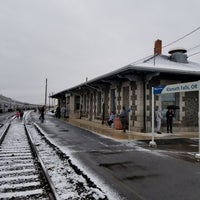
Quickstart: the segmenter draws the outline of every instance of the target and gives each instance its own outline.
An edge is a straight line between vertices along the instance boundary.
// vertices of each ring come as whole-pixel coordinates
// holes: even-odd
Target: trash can
[[[114,125],[116,130],[122,130],[122,126],[121,121],[117,116],[114,120]]]

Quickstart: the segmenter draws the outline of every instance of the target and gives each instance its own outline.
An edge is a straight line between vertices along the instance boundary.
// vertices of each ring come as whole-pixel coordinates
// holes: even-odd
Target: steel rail
[[[5,128],[1,134],[0,137],[0,146],[3,141],[7,133],[10,126],[10,122],[8,123],[7,123],[2,127],[6,127]]]
[[[8,131],[12,121],[13,120],[17,117],[14,115],[12,115],[8,117],[7,120],[7,121],[3,126],[3,123],[1,127],[3,130],[2,134],[1,132],[0,135],[0,146],[3,141]]]
[[[24,124],[25,130],[26,133],[29,141],[29,143],[33,152],[34,156],[36,157],[39,164],[42,170],[42,172],[46,180],[49,185],[51,192],[49,197],[51,200],[55,200],[59,199],[59,198],[53,183],[49,175],[48,171],[47,171],[43,161],[42,160],[36,147],[34,143],[31,135],[27,127],[26,128],[26,124]]]
[[[13,147],[14,143],[18,143],[17,141],[13,142],[9,142],[9,138],[13,140],[15,133],[12,133],[13,130],[11,121],[4,125],[3,132],[1,132],[1,136],[0,140],[1,140],[0,146],[2,147],[1,150],[2,155],[1,156],[2,160],[1,165],[1,169],[0,183],[1,187],[0,198],[1,199],[5,197],[7,199],[13,198],[13,195],[17,197],[18,195],[20,196],[24,196],[26,191],[28,196],[29,195],[37,195],[37,193],[41,195],[49,194],[44,192],[39,192],[39,190],[44,190],[41,188],[42,184],[36,184],[35,189],[33,185],[34,184],[30,185],[30,190],[26,184],[33,183],[33,181],[34,179],[34,181],[39,183],[38,181],[41,176],[42,169],[38,170],[38,168],[34,166],[33,162],[37,159],[32,151],[31,146],[27,136],[26,135],[27,138],[24,138],[25,130],[21,129],[22,132],[23,130],[23,134],[17,134],[23,136],[19,137],[17,135],[17,139],[21,140],[25,139],[25,140],[24,144],[22,141],[22,146],[25,150],[25,151],[21,152],[21,151],[17,149],[20,149],[20,147],[16,145],[16,149],[14,148]],[[26,169],[24,170],[25,172],[20,168],[24,167],[24,162],[27,158],[30,163],[32,163],[29,165],[30,169],[26,174]],[[23,177],[23,176],[27,176],[25,183],[23,186],[18,186],[24,178],[21,178],[20,175]],[[41,175],[35,178],[34,177],[28,178],[29,174],[32,170],[32,175],[35,176],[40,174]],[[6,182],[5,187],[4,188],[2,183]],[[4,169],[2,168],[4,163],[5,163],[5,167]],[[27,155],[26,156],[27,153],[32,154],[31,156]],[[5,178],[3,174],[8,174]],[[8,176],[11,176],[13,180],[8,179],[11,178]],[[48,185],[48,190],[49,192],[50,188]],[[49,200],[54,198],[51,198],[48,196]],[[40,166],[40,165],[37,161],[37,165]],[[6,159],[7,157],[7,152],[8,154],[8,159]],[[35,193],[34,194],[34,189],[37,192]],[[23,156],[23,152],[26,154]],[[13,156],[15,157],[11,158],[9,158]],[[12,154],[10,157],[10,153]],[[22,161],[22,165],[20,164]],[[11,165],[8,163],[12,163]],[[43,181],[45,180],[46,181],[44,178]],[[47,182],[45,183],[48,184]],[[15,186],[16,183],[16,188]]]

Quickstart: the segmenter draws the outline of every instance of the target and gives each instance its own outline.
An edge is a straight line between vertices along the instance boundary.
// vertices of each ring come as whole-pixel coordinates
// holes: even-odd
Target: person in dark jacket
[[[124,106],[123,105],[123,109],[120,115],[119,116],[120,120],[122,124],[122,128],[124,133],[125,133],[128,126],[128,113]]]
[[[20,119],[23,119],[24,112],[23,109],[20,109],[19,113],[20,111]]]
[[[173,110],[169,108],[167,112],[166,111],[167,125],[167,133],[170,133],[168,132],[173,133],[172,130],[173,119],[174,115],[174,111]]]
[[[56,116],[58,118],[62,117],[61,116],[61,110],[59,105],[56,109],[55,117]]]
[[[39,118],[41,121],[42,123],[44,121],[45,107],[46,106],[43,106],[39,109],[40,113],[40,117]]]

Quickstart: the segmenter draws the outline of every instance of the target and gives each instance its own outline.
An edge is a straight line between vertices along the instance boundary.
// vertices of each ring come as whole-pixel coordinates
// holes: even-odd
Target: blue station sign
[[[198,81],[196,82],[191,82],[179,84],[168,85],[164,86],[158,86],[154,87],[153,91],[155,95],[161,94],[172,93],[183,92],[196,91],[200,90],[200,82]]]

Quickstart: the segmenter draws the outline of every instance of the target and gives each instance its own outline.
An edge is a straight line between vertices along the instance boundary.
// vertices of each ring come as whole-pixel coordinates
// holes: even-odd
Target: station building
[[[185,49],[175,49],[170,51],[168,55],[162,55],[162,40],[156,40],[154,50],[154,55],[134,63],[128,65],[106,74],[100,76],[59,92],[51,96],[52,98],[56,98],[60,107],[66,107],[67,113],[67,117],[99,122],[103,124],[108,117],[110,112],[114,111],[117,115],[121,113],[123,106],[130,109],[130,127],[131,131],[144,132],[151,132],[152,102],[152,87],[163,85],[177,84],[181,83],[199,81],[200,79],[200,64],[188,61],[187,52]],[[161,108],[163,117],[165,116],[167,106],[172,105],[176,105],[174,124],[174,130],[176,127],[176,131],[198,131],[198,91],[194,91],[192,92],[187,92],[164,94],[155,96],[154,105],[155,109]],[[164,118],[162,128],[165,128],[166,124]]]

